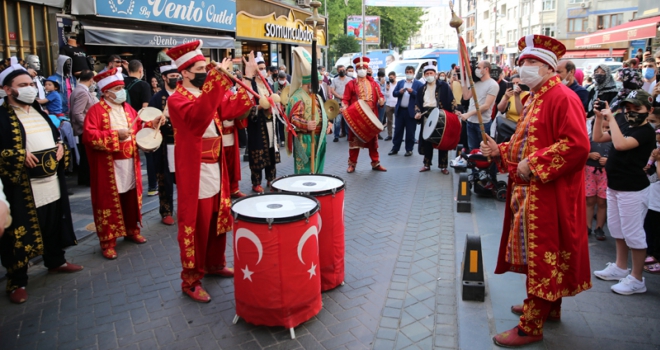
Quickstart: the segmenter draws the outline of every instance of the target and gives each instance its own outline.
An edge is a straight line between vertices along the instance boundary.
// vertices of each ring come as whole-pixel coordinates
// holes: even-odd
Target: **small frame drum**
[[[460,139],[461,131],[461,123],[457,115],[438,108],[434,108],[426,119],[423,128],[424,128],[422,137],[433,144],[435,149],[444,150],[452,150],[456,148]]]
[[[146,152],[152,152],[156,150],[160,147],[162,140],[162,134],[157,130],[150,128],[142,128],[136,135],[136,142],[139,148]]]
[[[293,328],[315,316],[321,309],[322,305],[320,289],[319,246],[319,202],[312,197],[292,194],[269,193],[241,198],[232,205],[232,213],[234,217],[234,257],[235,275],[234,279],[236,310],[235,324],[241,318],[254,325],[283,326],[289,329],[294,337]]]
[[[146,107],[139,110],[138,114],[139,118],[144,122],[146,123],[147,122],[152,121],[164,114],[162,111],[154,107]]]
[[[319,220],[319,253],[321,277],[321,292],[335,288],[343,283],[345,271],[344,263],[345,255],[345,243],[344,236],[345,232],[344,215],[344,200],[345,180],[333,175],[319,174],[321,175],[292,175],[279,178],[272,182],[272,187],[281,192],[311,195],[317,199],[321,206]]]
[[[345,110],[343,115],[350,129],[357,138],[364,142],[368,142],[379,134],[384,128],[382,124],[378,119],[366,102],[362,100],[359,100]]]

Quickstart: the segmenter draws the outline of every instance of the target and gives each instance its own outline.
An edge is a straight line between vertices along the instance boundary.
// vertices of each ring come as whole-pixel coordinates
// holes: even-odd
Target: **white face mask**
[[[425,78],[426,82],[431,83],[435,81],[435,79],[436,81],[435,76],[431,76],[433,75],[429,76],[426,76]]]
[[[476,68],[475,71],[475,76],[478,78],[482,78],[483,76],[483,72],[482,74],[481,68]]]
[[[38,93],[37,89],[31,86],[24,86],[26,87],[21,87],[17,89],[18,95],[17,100],[23,102],[27,104],[32,104],[35,100]]]
[[[126,91],[127,90],[123,89],[122,90],[114,92],[115,98],[113,101],[118,104],[120,104],[126,101]]]
[[[566,79],[564,79],[560,82],[563,82],[561,83],[567,86],[569,85],[569,81]]]
[[[406,74],[406,79],[409,80],[413,80],[414,76],[413,74]]]
[[[446,77],[442,76],[441,77],[440,75],[439,80],[444,81],[446,80]]]
[[[358,77],[365,77],[367,74],[367,70],[365,69],[358,69],[357,72]]]
[[[260,73],[264,78],[267,77],[267,71],[265,70],[261,70],[259,71]]]
[[[281,85],[285,85],[287,82],[287,80],[278,80],[278,83]]]
[[[5,89],[0,89],[0,98],[5,98],[7,95],[5,91],[3,90]]]
[[[519,70],[520,79],[522,83],[532,89],[536,87],[544,78],[539,74],[539,66],[521,66]]]
[[[355,72],[349,72],[346,74],[350,77],[355,77]]]

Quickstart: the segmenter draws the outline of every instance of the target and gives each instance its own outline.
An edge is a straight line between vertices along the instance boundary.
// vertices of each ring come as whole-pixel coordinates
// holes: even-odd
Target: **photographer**
[[[604,64],[600,64],[595,68],[593,76],[595,88],[590,93],[590,102],[587,110],[588,114],[587,117],[592,117],[593,115],[594,104],[596,100],[607,102],[607,106],[611,105],[618,92],[618,89],[612,76],[610,67]]]
[[[593,140],[597,142],[612,142],[613,146],[609,153],[608,161],[605,166],[607,173],[607,221],[611,236],[616,239],[616,262],[607,264],[605,269],[593,272],[595,276],[603,280],[620,281],[611,288],[613,292],[624,295],[647,292],[642,273],[646,256],[647,243],[643,223],[648,209],[649,195],[649,181],[643,169],[648,162],[648,158],[655,147],[655,132],[646,120],[649,114],[653,111],[651,96],[643,90],[637,90],[630,93],[622,103],[622,113],[614,117],[607,102],[597,101],[594,111],[596,117],[593,132]],[[610,120],[610,134],[605,134],[602,129],[604,120]],[[629,248],[632,252],[632,268],[629,275],[627,268]]]
[[[511,82],[507,84],[507,88],[505,94],[505,98],[502,98],[497,107],[499,112],[505,114],[506,118],[507,119],[517,123],[522,113],[524,102],[523,102],[529,94],[529,92],[523,90],[520,86],[520,77],[514,74],[511,78]]]

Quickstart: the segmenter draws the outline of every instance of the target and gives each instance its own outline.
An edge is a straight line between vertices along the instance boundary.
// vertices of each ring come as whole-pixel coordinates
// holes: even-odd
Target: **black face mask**
[[[642,124],[648,117],[649,113],[639,113],[631,111],[624,110],[624,116],[630,127],[636,127]]]
[[[167,80],[167,84],[170,89],[175,89],[179,80],[178,78],[170,78]]]
[[[192,85],[198,88],[201,88],[206,80],[207,74],[208,73],[205,72],[201,73],[194,73],[195,75],[194,79],[193,79],[190,81]]]
[[[389,79],[390,83],[394,83],[395,81],[395,79],[393,78],[391,78]]]
[[[606,75],[604,74],[594,74],[593,77],[596,83],[601,84],[603,84],[604,83],[606,79]]]
[[[367,73],[367,76],[371,77],[372,75],[372,73]]]
[[[346,72],[342,70],[343,71],[339,71],[338,74],[340,77],[344,77],[346,74]]]

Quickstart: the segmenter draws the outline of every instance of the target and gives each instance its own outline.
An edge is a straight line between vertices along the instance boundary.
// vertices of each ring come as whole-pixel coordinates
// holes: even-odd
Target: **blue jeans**
[[[343,116],[342,114],[338,114],[334,121],[333,125],[334,131],[333,129],[334,138],[339,138],[340,132],[343,128],[344,134],[347,134],[346,129],[347,131],[347,126]]]
[[[480,148],[480,144],[483,139],[481,133],[480,127],[478,123],[474,123],[467,121],[467,134],[469,151]],[[487,134],[489,134],[490,128],[491,128],[492,120],[487,123],[484,123],[484,127]]]
[[[405,150],[408,152],[413,152],[417,122],[413,117],[409,116],[408,108],[400,107],[395,117],[395,124],[392,151],[397,152],[399,151],[403,139],[404,131],[405,133]]]

